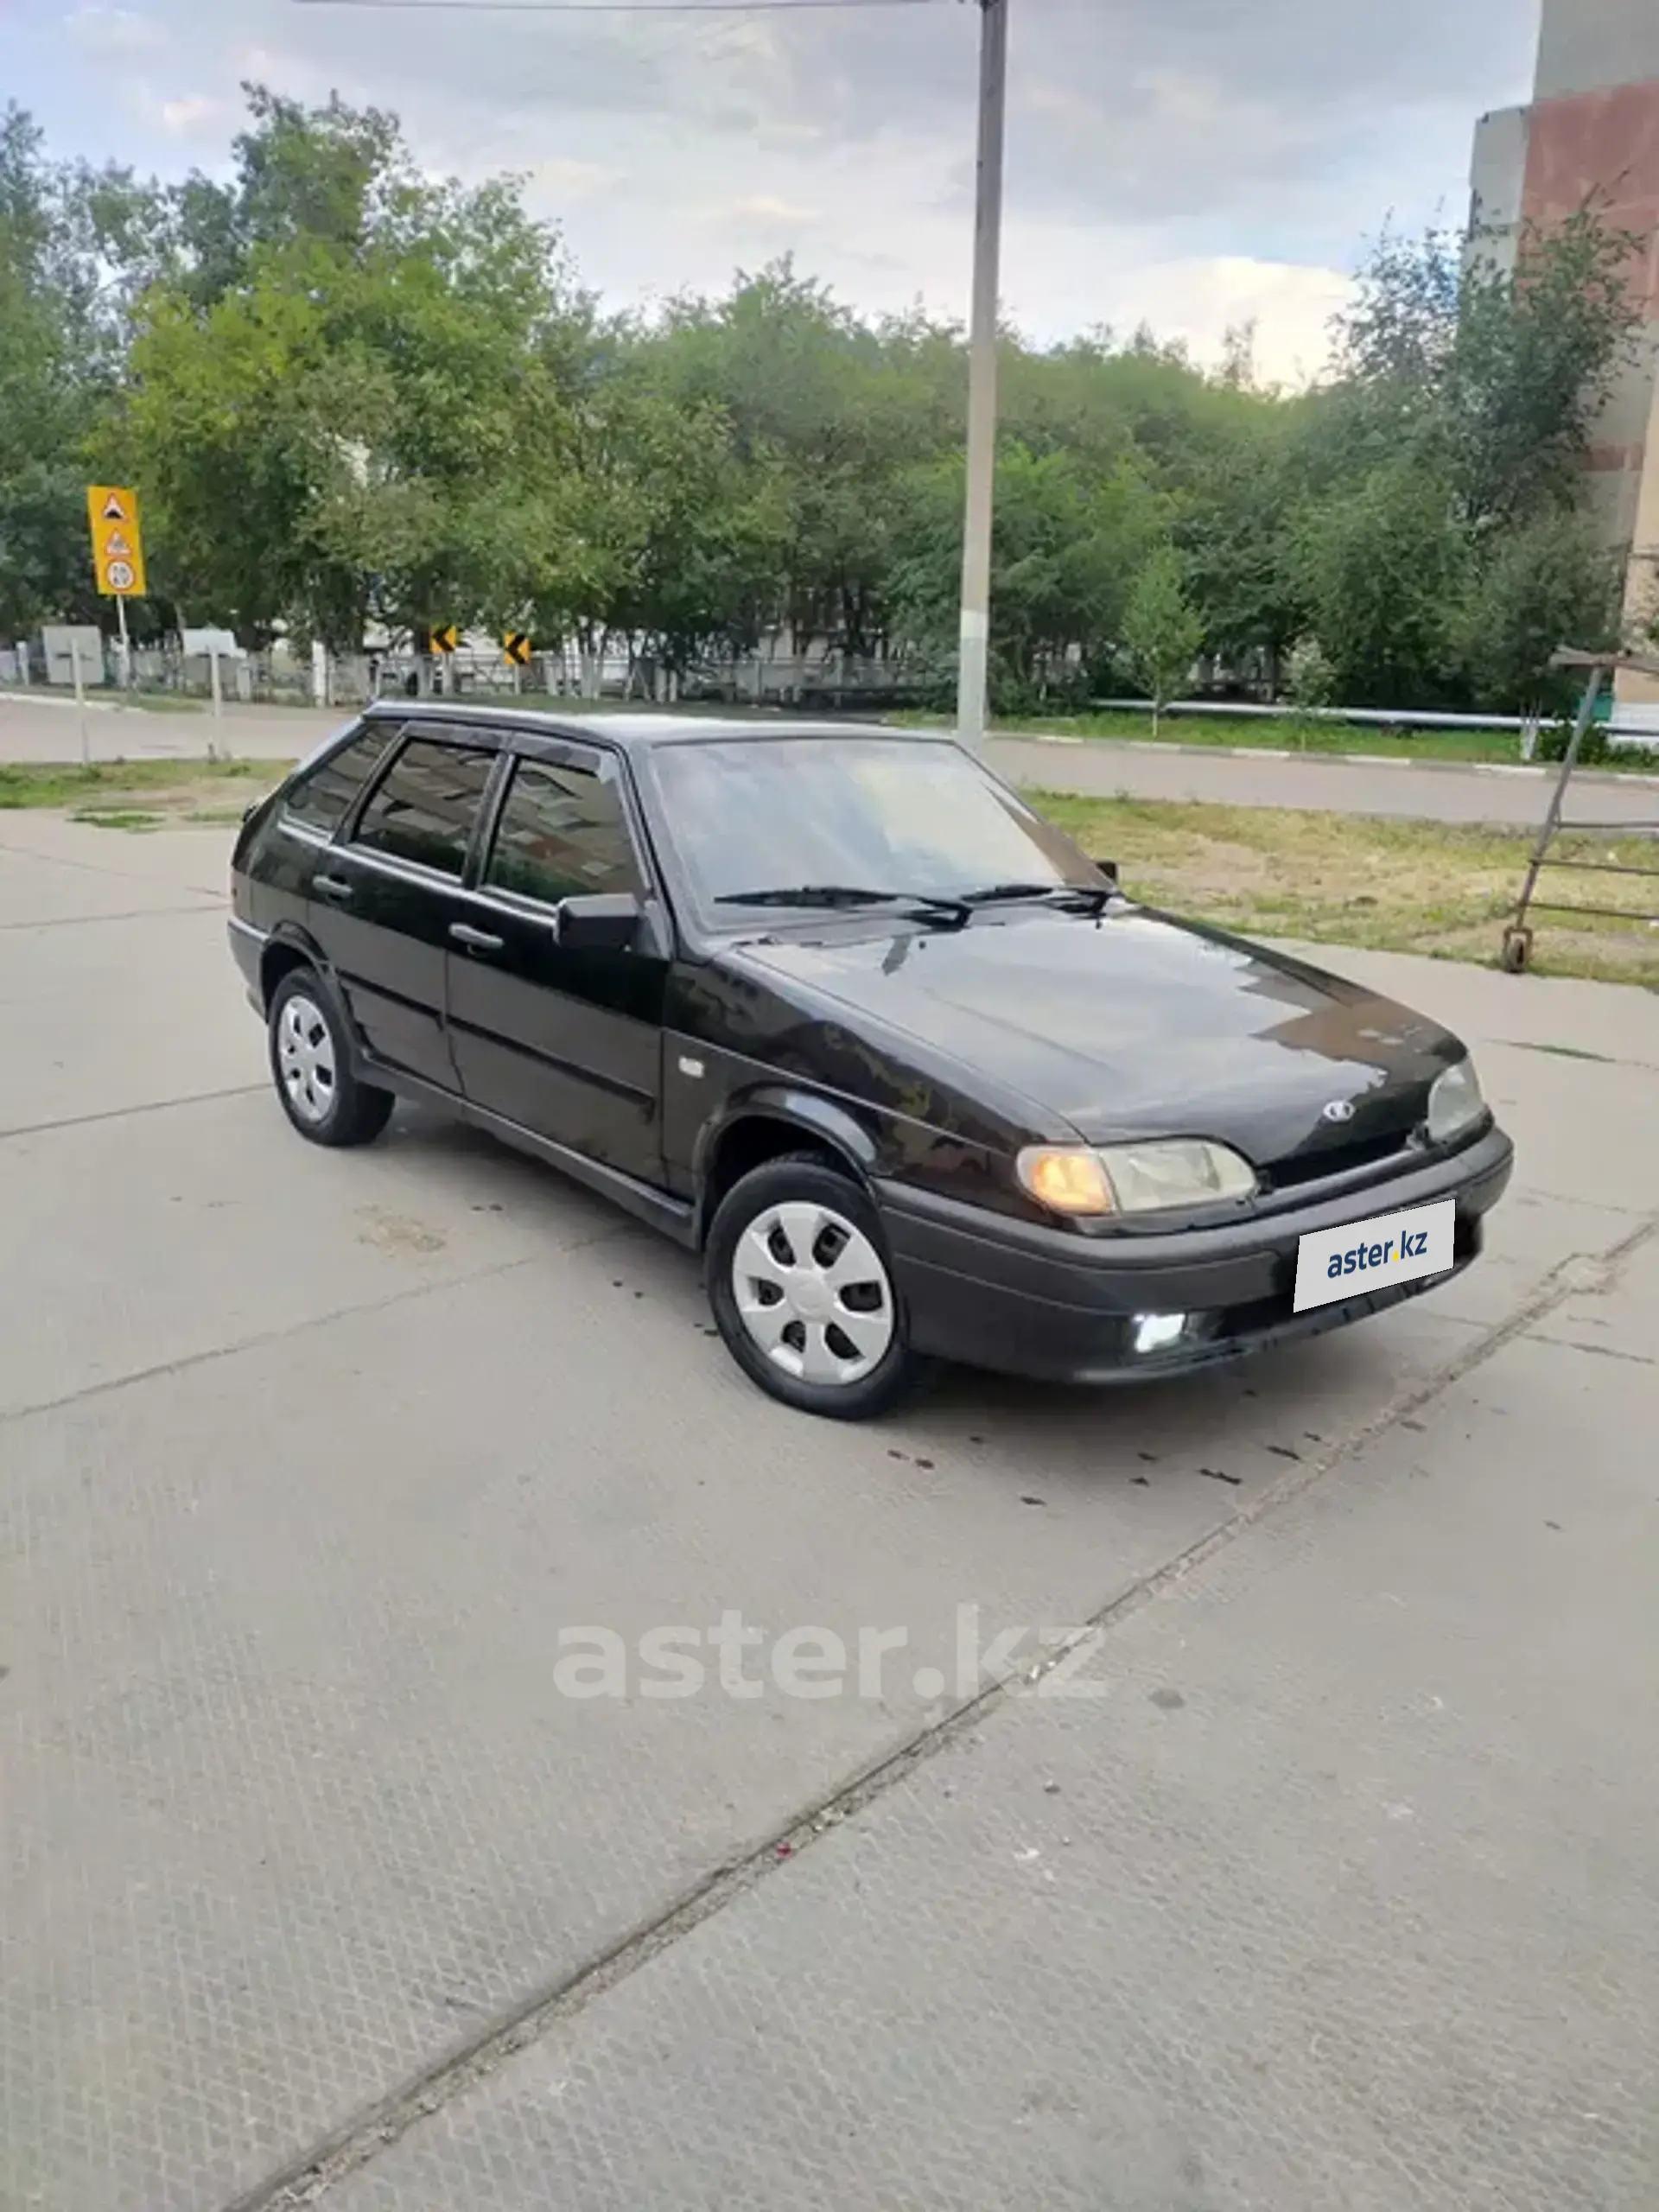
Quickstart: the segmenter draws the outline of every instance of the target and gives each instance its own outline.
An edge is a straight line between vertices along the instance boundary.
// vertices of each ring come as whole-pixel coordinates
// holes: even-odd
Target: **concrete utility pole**
[[[966,743],[982,745],[987,721],[990,588],[997,409],[997,346],[1004,154],[1008,0],[978,0],[982,16],[976,236],[971,330],[965,528],[960,624],[958,731]]]

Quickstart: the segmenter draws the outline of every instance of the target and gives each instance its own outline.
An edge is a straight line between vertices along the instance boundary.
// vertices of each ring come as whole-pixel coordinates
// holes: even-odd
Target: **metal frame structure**
[[[1637,867],[1623,862],[1549,858],[1550,846],[1563,834],[1606,834],[1659,838],[1659,821],[1606,823],[1563,821],[1567,795],[1606,679],[1622,669],[1659,677],[1659,657],[1623,653],[1596,653],[1562,649],[1552,657],[1553,667],[1588,671],[1586,684],[1572,735],[1529,868],[1513,921],[1504,929],[1500,963],[1507,973],[1522,973],[1530,965],[1535,933],[1527,918],[1533,909],[1565,915],[1579,914],[1659,925],[1659,912],[1539,899],[1535,894],[1539,878],[1544,868],[1659,880],[1659,868]]]

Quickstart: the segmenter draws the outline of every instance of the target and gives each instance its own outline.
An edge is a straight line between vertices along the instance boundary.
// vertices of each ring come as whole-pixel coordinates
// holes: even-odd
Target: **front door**
[[[467,912],[460,886],[499,746],[467,730],[442,739],[428,732],[408,736],[370,791],[348,839],[321,852],[310,884],[312,926],[329,959],[359,1029],[377,1058],[448,1090],[459,1087],[444,1026],[444,989],[451,929]]]
[[[556,908],[563,898],[624,891],[645,899],[650,885],[628,822],[618,763],[607,753],[550,741],[513,760],[476,880],[474,902],[450,956],[448,988],[451,1044],[463,1090],[469,1099],[521,1127],[650,1183],[663,1181],[660,1098],[662,1021],[668,962],[647,918],[628,950],[568,950],[558,942]]]

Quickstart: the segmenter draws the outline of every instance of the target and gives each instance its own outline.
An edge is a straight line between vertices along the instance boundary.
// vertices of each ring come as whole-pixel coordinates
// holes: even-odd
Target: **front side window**
[[[489,887],[552,906],[567,898],[594,893],[639,893],[642,886],[618,788],[591,769],[523,760],[515,762],[511,786],[501,810],[484,880]]]
[[[493,753],[416,740],[404,747],[372,796],[358,824],[354,842],[367,849],[460,878],[496,755]]]
[[[369,722],[359,734],[316,766],[296,777],[283,794],[283,805],[288,816],[332,837],[400,729],[397,721],[387,721]]]

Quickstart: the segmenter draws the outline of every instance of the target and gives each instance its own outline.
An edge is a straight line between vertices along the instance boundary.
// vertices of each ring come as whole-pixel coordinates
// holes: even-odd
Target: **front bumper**
[[[1305,1206],[1203,1230],[1090,1238],[1058,1227],[1014,1220],[901,1184],[880,1183],[875,1191],[915,1350],[971,1366],[1058,1381],[1101,1382],[1149,1379],[1227,1362],[1286,1340],[1328,1332],[1435,1288],[1470,1265],[1482,1249],[1483,1217],[1503,1195],[1512,1173],[1513,1146],[1496,1127],[1465,1151],[1337,1198],[1312,1198]],[[1365,1294],[1300,1314],[1294,1311],[1294,1274],[1301,1236],[1452,1197],[1458,1204],[1452,1272]],[[1141,1356],[1134,1351],[1135,1315],[1185,1313],[1189,1332],[1174,1348]]]

